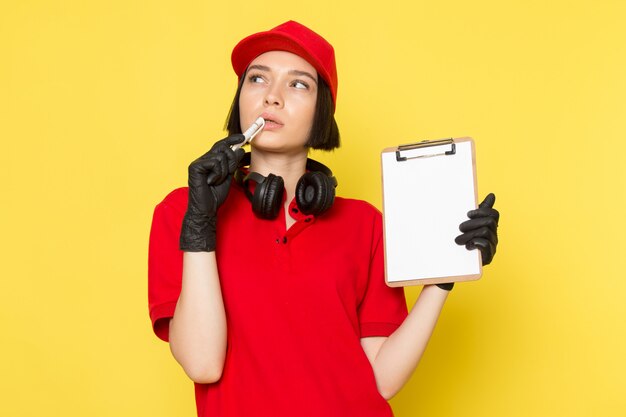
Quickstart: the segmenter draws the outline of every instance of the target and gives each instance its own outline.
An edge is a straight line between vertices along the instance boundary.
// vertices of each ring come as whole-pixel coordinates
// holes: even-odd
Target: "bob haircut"
[[[304,147],[315,149],[329,151],[340,147],[340,136],[338,126],[334,117],[334,106],[330,89],[325,81],[322,77],[318,77],[318,87],[315,111],[312,125],[308,140]],[[241,89],[246,78],[245,74],[241,78],[233,101],[228,115],[225,127],[228,131],[230,135],[242,133],[240,123],[240,116],[239,101]]]

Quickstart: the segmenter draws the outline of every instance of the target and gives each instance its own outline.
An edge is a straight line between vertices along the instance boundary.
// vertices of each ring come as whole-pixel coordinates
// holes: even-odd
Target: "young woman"
[[[388,401],[408,380],[423,353],[452,284],[425,286],[409,314],[402,289],[385,286],[381,213],[364,201],[334,197],[336,181],[328,168],[307,158],[309,148],[330,150],[339,146],[339,133],[334,118],[337,84],[334,50],[326,40],[306,27],[292,21],[243,39],[233,50],[231,63],[240,81],[227,124],[230,134],[189,166],[189,187],[174,190],[156,207],[150,236],[149,287],[150,313],[156,335],[170,343],[172,354],[195,383],[198,416],[392,416]],[[486,265],[495,254],[498,214],[491,194],[461,227],[457,243],[481,250]],[[241,133],[259,117],[265,118],[265,128],[251,141],[251,155],[231,148],[244,140]]]

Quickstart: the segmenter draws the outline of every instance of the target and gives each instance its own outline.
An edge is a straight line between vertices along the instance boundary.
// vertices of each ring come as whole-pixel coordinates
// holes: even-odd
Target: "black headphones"
[[[265,219],[275,219],[280,211],[284,190],[284,181],[282,177],[272,174],[266,177],[256,172],[250,172],[246,174],[242,168],[250,166],[251,154],[247,152],[243,157],[234,175],[236,181],[243,189],[252,204],[253,212],[259,217]],[[306,168],[307,172],[300,178],[296,186],[295,200],[302,213],[309,215],[320,215],[333,205],[337,182],[330,169],[323,164],[311,159],[307,159]],[[249,181],[257,183],[253,194],[250,190]]]

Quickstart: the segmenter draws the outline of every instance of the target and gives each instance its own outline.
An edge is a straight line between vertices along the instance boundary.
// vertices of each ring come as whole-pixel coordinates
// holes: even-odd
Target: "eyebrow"
[[[291,75],[304,76],[308,77],[312,80],[317,84],[317,79],[310,73],[305,71],[297,70],[289,70],[288,74]],[[248,70],[255,69],[263,71],[271,72],[271,71],[270,67],[263,65],[255,64],[248,67]]]
[[[290,70],[289,73],[291,75],[305,76],[311,78],[317,85],[317,79],[311,74],[309,72],[297,70]]]

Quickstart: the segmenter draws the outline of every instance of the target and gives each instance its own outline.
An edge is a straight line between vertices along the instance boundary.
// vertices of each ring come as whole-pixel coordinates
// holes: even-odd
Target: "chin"
[[[303,146],[288,146],[275,144],[266,146],[261,143],[250,146],[253,152],[263,153],[282,154],[288,155],[287,154],[293,155],[303,153],[307,153],[308,149]]]
[[[288,140],[279,135],[274,132],[265,132],[265,131],[258,134],[251,142],[251,148],[258,151],[277,152],[291,152],[304,150],[306,149],[304,141],[298,141]]]

